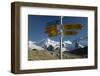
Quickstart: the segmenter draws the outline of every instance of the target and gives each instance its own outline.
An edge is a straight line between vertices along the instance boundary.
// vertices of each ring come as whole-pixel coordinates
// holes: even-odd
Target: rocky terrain
[[[28,52],[28,60],[51,60],[60,59],[60,54],[61,53],[52,51],[42,50],[38,51],[40,50],[31,50],[29,51]],[[63,51],[63,59],[71,59],[82,58],[82,56],[73,54],[71,53],[66,52],[65,54]]]
[[[40,42],[30,41],[28,43],[28,47],[29,45],[28,50],[28,60],[50,60],[61,59],[60,50],[59,52],[60,48],[60,43],[56,41],[52,40],[48,38],[49,39],[41,40]],[[79,43],[77,48],[76,46],[75,48],[75,43],[72,42],[68,40],[63,42],[64,47],[62,47],[62,53],[63,51],[62,55],[62,59],[72,59],[87,58],[88,56],[88,48],[89,47],[82,45],[82,43]],[[81,42],[83,41],[83,44],[84,43],[83,39]]]

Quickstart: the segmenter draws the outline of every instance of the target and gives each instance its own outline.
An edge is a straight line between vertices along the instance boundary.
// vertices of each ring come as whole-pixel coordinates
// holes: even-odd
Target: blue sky
[[[46,26],[47,26],[51,23],[55,22],[56,20],[60,20],[60,16],[50,16],[36,15],[28,15],[28,40],[35,41],[37,42],[43,39],[49,38],[48,37],[47,33],[45,33],[45,30]],[[86,17],[75,17],[71,16],[73,17],[64,16],[63,20],[63,24],[72,23],[78,23],[84,26],[83,27],[81,30],[80,30],[78,35],[69,36],[65,36],[64,35],[63,40],[70,40],[71,41],[79,39],[80,37],[87,36],[88,27],[87,29],[88,25],[88,18]],[[57,37],[53,37],[50,39],[57,41],[59,41],[59,36],[55,36]]]

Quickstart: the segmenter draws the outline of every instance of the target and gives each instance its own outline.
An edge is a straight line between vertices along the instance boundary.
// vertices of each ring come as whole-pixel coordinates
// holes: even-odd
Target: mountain
[[[68,40],[67,41],[63,41],[64,44],[70,44],[71,46],[72,42]]]
[[[47,47],[51,45],[54,47],[54,49],[59,48],[60,48],[60,42],[52,40],[49,38],[48,37],[45,41],[45,43],[44,43]],[[72,42],[68,40],[69,41],[65,41],[63,42],[64,46],[66,44],[72,44]],[[66,47],[62,47],[62,51],[69,51]]]
[[[29,48],[32,49],[43,50],[51,45],[55,48],[53,49],[60,48],[60,42],[52,40],[53,39],[48,38],[46,39],[41,40],[38,42],[31,41],[27,42],[29,43]],[[85,40],[81,40],[78,42],[78,46],[76,48],[76,43],[69,40],[65,41],[63,41],[62,46],[62,51],[69,51],[74,50],[79,48],[83,48],[87,45],[87,41]]]
[[[44,48],[44,46],[49,47],[51,45],[55,48],[53,49],[60,48],[60,42],[52,40],[48,38],[44,40],[39,41],[41,42],[28,41],[29,46],[28,44],[30,50],[35,49],[40,50],[44,50],[43,46]],[[69,51],[67,48],[63,47],[62,46],[62,51]],[[70,44],[72,42],[68,41],[65,41],[64,44]]]
[[[88,56],[88,46],[83,47],[85,48],[80,48],[70,51],[69,52],[69,53],[82,56],[82,57],[87,58]]]
[[[37,42],[29,41],[28,42],[28,46],[30,50],[34,49],[39,50],[44,50],[44,48],[42,48],[42,47],[35,44]]]
[[[38,42],[32,41],[28,41],[28,49],[29,47],[28,56],[28,60],[47,60],[60,59],[60,55],[61,57],[59,49],[56,49],[57,47],[60,48],[60,42],[52,40],[49,38],[46,39],[44,39]],[[75,43],[71,42],[73,41],[68,40],[67,41],[63,41],[62,46],[62,53],[63,59],[71,59],[82,58],[86,58],[87,56],[87,48],[88,47],[84,48],[84,45],[80,43],[79,42],[79,46],[77,47],[75,47]],[[50,46],[48,45],[52,45],[54,49],[53,52],[50,48],[50,50],[46,49]],[[83,42],[82,40],[81,42]]]
[[[60,43],[56,41],[52,40],[48,38],[47,39],[46,41],[45,39],[45,44],[48,48],[49,45],[51,45],[55,48],[59,47],[60,45]]]

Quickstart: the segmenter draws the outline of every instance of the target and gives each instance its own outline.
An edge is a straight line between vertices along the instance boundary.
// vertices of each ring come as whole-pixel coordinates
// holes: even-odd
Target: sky
[[[28,15],[28,39],[29,41],[33,41],[38,42],[44,39],[47,39],[48,38],[48,34],[46,33],[45,32],[45,28],[51,24],[55,23],[58,19],[59,22],[58,22],[60,25],[60,16],[52,16],[38,15]],[[64,42],[66,40],[67,41],[68,40],[73,41],[74,40],[78,40],[80,37],[87,36],[88,26],[88,18],[86,17],[77,17],[71,16],[73,17],[69,16],[64,16],[62,22],[64,23],[62,24],[73,23],[77,23],[83,25],[83,27],[80,31],[79,29],[79,34],[71,36],[64,36],[63,38]],[[56,41],[60,41],[60,36],[55,36],[57,37],[51,37],[51,39]]]

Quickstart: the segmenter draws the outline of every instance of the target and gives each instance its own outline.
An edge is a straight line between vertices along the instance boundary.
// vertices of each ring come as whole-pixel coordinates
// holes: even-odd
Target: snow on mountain
[[[55,41],[48,38],[47,39],[45,43],[45,44],[48,48],[49,45],[52,45],[54,48],[55,49],[58,47],[60,47],[60,42]],[[63,42],[64,46],[66,44],[72,44],[72,42],[70,41],[65,41]],[[62,51],[69,51],[66,47],[62,47]]]
[[[45,44],[48,48],[49,45],[51,45],[55,48],[60,47],[60,43],[56,41],[52,40],[48,38],[47,39],[45,43]]]
[[[72,44],[72,42],[68,40],[69,41],[65,41],[62,43],[67,44]]]
[[[79,44],[79,47],[84,48],[86,46]]]
[[[33,50],[32,49],[40,50],[44,50],[44,48],[42,48],[42,47],[35,44],[37,42],[29,41],[28,44],[29,49]]]
[[[49,38],[45,39],[44,39],[38,42],[31,41],[27,42],[29,43],[29,48],[31,49],[44,50],[46,48],[43,48],[44,46],[49,47],[47,46],[52,45],[54,48],[55,49],[59,47],[60,49],[60,42],[52,40]],[[63,43],[62,51],[68,51],[73,50],[79,48],[84,48],[86,46],[86,42],[88,41],[84,40],[81,40],[78,45],[78,47],[75,47],[75,43],[74,43],[69,40],[65,41],[63,41],[62,45]]]

